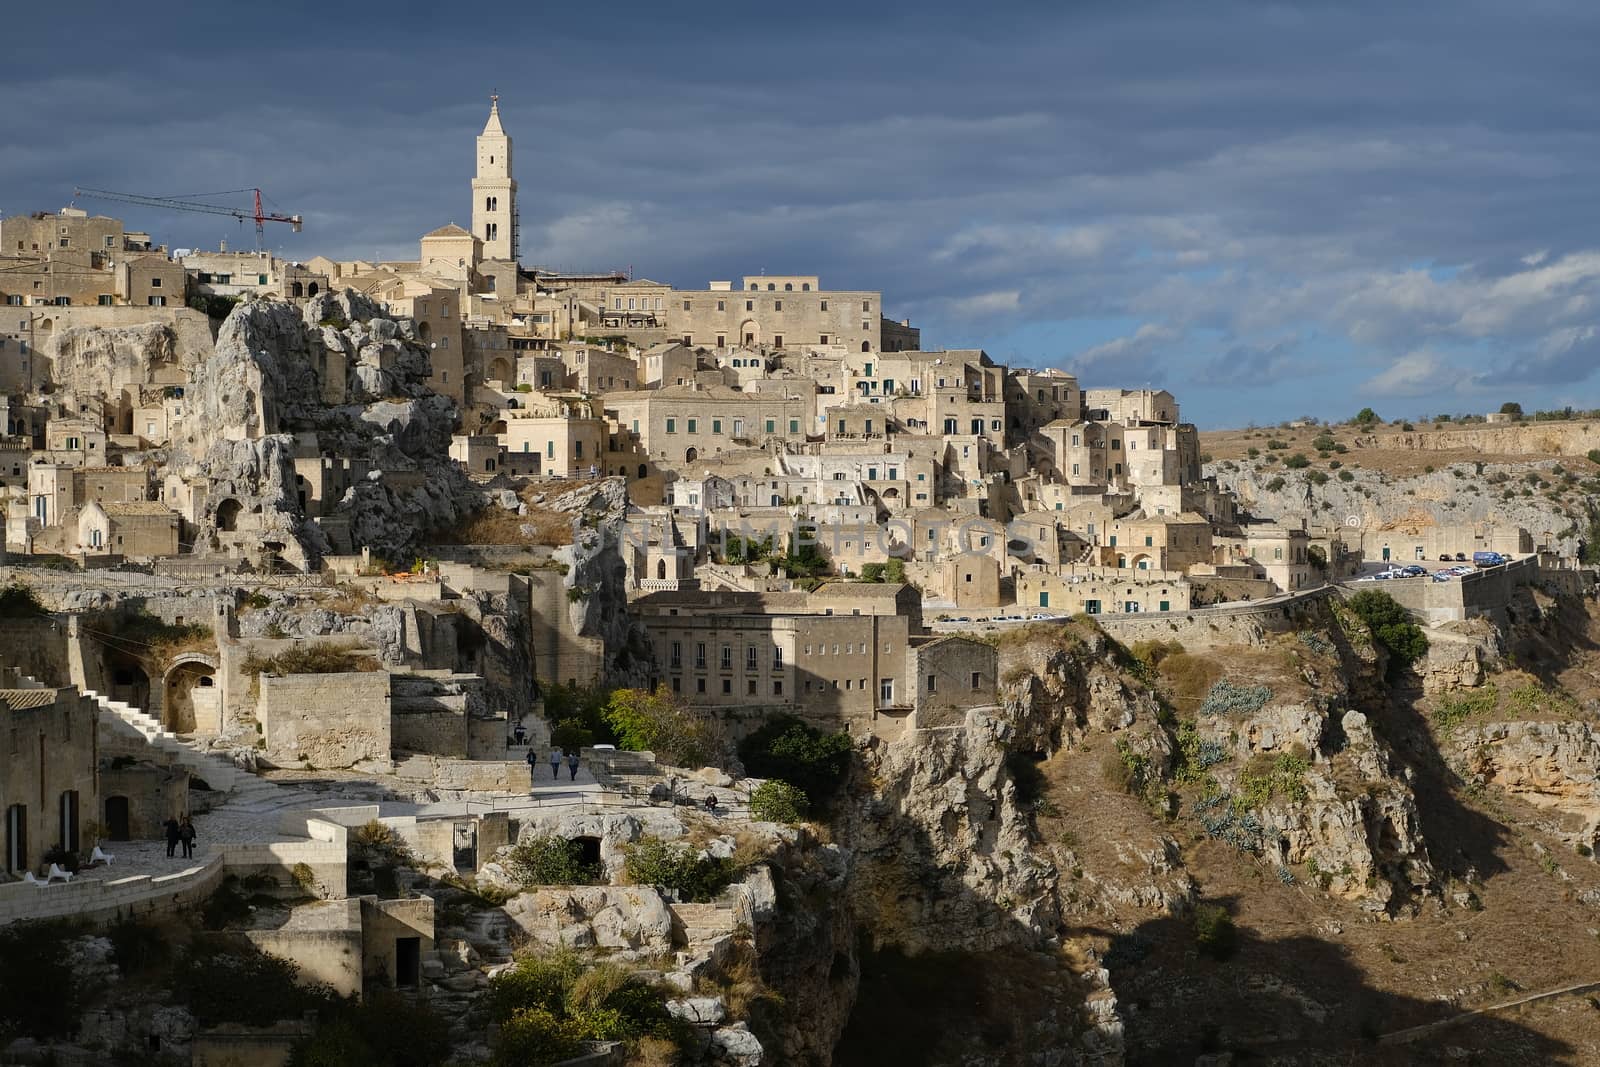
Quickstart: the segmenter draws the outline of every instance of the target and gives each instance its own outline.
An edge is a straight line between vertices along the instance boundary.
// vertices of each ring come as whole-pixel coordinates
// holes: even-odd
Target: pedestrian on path
[[[576,775],[579,769],[580,759],[578,752],[574,751],[567,755],[567,760],[570,772],[570,780],[575,781]]]
[[[194,853],[194,844],[196,836],[196,831],[189,816],[185,815],[182,820],[179,830],[179,839],[182,845],[182,852],[183,858],[192,858]]]
[[[550,763],[552,767],[552,771],[553,779],[558,780],[562,757],[561,749],[557,748],[553,748],[550,755]]]
[[[163,823],[166,841],[166,855],[170,858],[175,856],[176,848],[180,840],[180,827],[177,819],[170,818]]]
[[[525,757],[530,773],[530,785],[536,777],[537,761],[536,751],[530,747]]]

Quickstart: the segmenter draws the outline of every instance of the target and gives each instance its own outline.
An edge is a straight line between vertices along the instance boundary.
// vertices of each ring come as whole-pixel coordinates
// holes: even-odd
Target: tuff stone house
[[[99,813],[97,716],[94,703],[74,688],[21,688],[15,671],[7,671],[9,688],[0,689],[0,745],[4,745],[5,758],[0,760],[0,806],[4,837],[4,870],[12,875],[41,868],[46,852],[58,847],[74,852],[84,849],[83,827]]]

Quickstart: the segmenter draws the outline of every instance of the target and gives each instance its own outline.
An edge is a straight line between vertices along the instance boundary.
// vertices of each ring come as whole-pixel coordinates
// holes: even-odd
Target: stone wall
[[[16,619],[0,619],[0,663],[20,669],[21,673],[47,685],[73,685],[67,637],[68,626],[65,618],[35,617]]]
[[[1141,640],[1177,640],[1189,650],[1257,643],[1268,633],[1290,632],[1315,625],[1322,601],[1333,594],[1333,587],[1323,587],[1268,602],[1251,602],[1236,606],[1222,606],[1181,613],[1146,615],[1100,615],[1095,620],[1103,631],[1126,646]]]
[[[362,930],[362,971],[367,978],[385,986],[393,987],[398,973],[398,938],[417,937],[420,943],[420,952],[424,955],[433,950],[435,938],[434,902],[430,896],[420,896],[412,898],[389,900],[365,897],[359,899]]]
[[[296,963],[299,969],[296,979],[299,984],[325,983],[342,996],[358,996],[362,991],[363,969],[363,945],[362,902],[359,898],[315,902],[295,907],[284,925],[274,929],[245,931],[245,936],[261,951]]]
[[[268,761],[284,766],[308,765],[314,768],[347,768],[366,761],[389,763],[391,746],[390,676],[384,671],[358,672],[260,677],[257,717],[262,727]]]
[[[1529,557],[1512,563],[1483,570],[1444,582],[1437,582],[1428,577],[1393,579],[1378,583],[1350,583],[1340,587],[1341,596],[1348,597],[1366,589],[1378,589],[1386,593],[1425,623],[1431,625],[1489,615],[1502,611],[1509,604],[1517,587],[1539,582],[1541,575],[1537,560]]]
[[[567,589],[558,571],[540,571],[527,576],[533,655],[540,681],[588,683],[598,677],[602,669],[604,654],[603,644],[598,640],[581,636],[573,629]]]
[[[79,880],[42,889],[19,882],[0,885],[0,926],[15,921],[68,917],[93,923],[108,922],[119,918],[173,912],[196,904],[210,895],[221,882],[226,871],[223,856],[213,856],[203,864],[164,876],[136,875],[118,879]],[[115,855],[115,847],[107,850]]]

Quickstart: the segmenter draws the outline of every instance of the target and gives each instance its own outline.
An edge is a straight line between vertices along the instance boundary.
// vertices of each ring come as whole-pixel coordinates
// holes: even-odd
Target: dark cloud
[[[1100,383],[1163,381],[1178,388],[1234,368],[1261,389],[1202,391],[1185,409],[1204,423],[1243,422],[1276,400],[1303,405],[1299,380],[1316,377],[1316,400],[1338,413],[1378,385],[1441,403],[1474,375],[1511,375],[1570,400],[1572,382],[1594,383],[1580,357],[1600,294],[1600,241],[1575,220],[1593,218],[1600,81],[1592,73],[1600,7],[1578,1],[1508,5],[1479,0],[1409,4],[999,4],[813,4],[804,9],[480,6],[467,15],[419,5],[315,5],[291,0],[246,19],[225,4],[158,21],[107,2],[75,5],[70,22],[38,5],[7,14],[12,41],[71,41],[72,48],[15,47],[0,74],[0,211],[59,208],[77,183],[160,194],[262,186],[283,207],[306,214],[306,233],[272,238],[290,255],[408,256],[425,229],[470,215],[466,182],[488,90],[498,86],[517,147],[525,262],[572,268],[619,267],[684,286],[758,270],[818,272],[833,287],[882,288],[889,313],[916,319],[929,343],[979,343],[1033,365],[1075,360]],[[129,214],[177,246],[251,237],[212,218]],[[1087,323],[1131,322],[1120,343]],[[1336,343],[1287,349],[1285,338],[1317,335]]]

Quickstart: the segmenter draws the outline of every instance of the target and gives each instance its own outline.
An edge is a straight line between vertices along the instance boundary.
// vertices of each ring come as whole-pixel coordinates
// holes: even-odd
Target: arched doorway
[[[431,339],[431,326],[428,322],[424,321],[417,324],[418,334],[420,341],[427,344]]]
[[[510,363],[504,357],[498,357],[491,361],[489,368],[489,379],[508,384],[512,382],[513,375]]]
[[[745,345],[759,344],[761,340],[759,323],[752,319],[744,321],[739,330],[739,335]]]
[[[143,662],[131,654],[107,648],[105,659],[105,669],[109,683],[107,691],[112,700],[124,702],[143,711],[149,711],[151,704],[151,686],[150,677]]]
[[[685,463],[693,463],[698,457],[698,449],[691,447],[685,451]]]
[[[219,531],[231,532],[236,531],[239,517],[243,510],[242,502],[232,498],[227,498],[218,505],[216,513],[216,524]]]
[[[663,580],[667,578],[666,563],[664,559],[657,559],[656,575],[657,579]]]
[[[300,281],[291,283],[291,296],[298,299],[304,295],[304,286]]]
[[[169,668],[164,679],[163,726],[174,733],[214,732],[220,724],[220,691],[216,685],[217,664],[210,657],[200,653],[183,653]]]
[[[861,345],[860,351],[864,353],[870,353],[871,351],[870,341],[863,341]]]
[[[314,282],[309,284],[308,291],[308,295],[314,297],[318,294],[319,290],[318,284]]]
[[[637,477],[642,480],[648,476],[647,467],[645,464],[640,464],[637,469]]]

